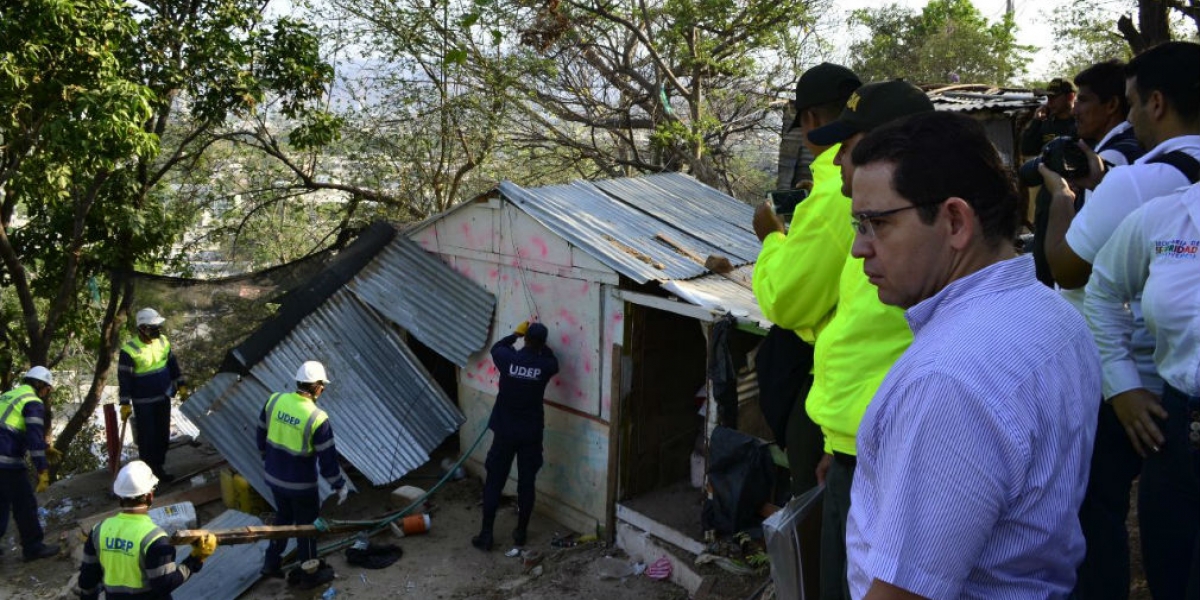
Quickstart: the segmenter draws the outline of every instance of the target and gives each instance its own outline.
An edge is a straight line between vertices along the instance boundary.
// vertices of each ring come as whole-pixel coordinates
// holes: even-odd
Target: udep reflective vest
[[[269,399],[266,410],[268,422],[267,431],[267,442],[272,446],[295,456],[304,457],[312,456],[316,452],[312,445],[312,433],[328,419],[325,412],[317,407],[314,401],[294,393],[276,393]]]
[[[134,360],[134,376],[142,376],[166,369],[171,350],[170,342],[163,336],[148,343],[144,343],[138,338],[131,339],[121,349]]]
[[[22,440],[26,430],[26,420],[23,413],[26,405],[32,402],[41,403],[31,385],[26,384],[17,387],[0,396],[0,427],[6,435],[7,439],[0,441],[0,463],[7,464],[11,468],[25,465],[25,447]]]
[[[144,593],[151,590],[144,571],[144,558],[147,548],[156,540],[167,535],[145,514],[119,513],[97,525],[93,532],[93,542],[96,546],[98,558],[103,570],[103,584],[106,592],[131,594]]]

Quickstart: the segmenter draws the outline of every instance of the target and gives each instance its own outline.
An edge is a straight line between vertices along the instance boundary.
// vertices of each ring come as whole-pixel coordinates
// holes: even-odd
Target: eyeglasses
[[[872,238],[875,236],[874,225],[874,220],[886,217],[907,210],[916,208],[922,205],[910,204],[910,205],[893,209],[881,211],[866,211],[858,213],[852,215],[852,225],[856,233],[861,236]]]

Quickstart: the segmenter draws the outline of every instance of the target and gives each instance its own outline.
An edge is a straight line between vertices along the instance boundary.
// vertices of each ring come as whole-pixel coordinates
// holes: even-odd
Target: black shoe
[[[300,589],[309,590],[324,584],[332,582],[336,576],[333,568],[328,566],[323,566],[315,572],[311,574],[301,572],[298,582],[294,585]]]
[[[23,558],[24,562],[29,562],[58,555],[60,550],[59,546],[55,544],[43,544],[32,551],[25,551]]]
[[[512,536],[515,546],[524,546],[527,541],[527,529],[518,528],[513,531]]]
[[[285,572],[278,566],[271,568],[264,566],[260,571],[260,576],[275,579],[285,579]]]
[[[474,547],[486,552],[491,550],[493,546],[493,537],[491,532],[481,532],[480,534],[472,538],[471,543]]]

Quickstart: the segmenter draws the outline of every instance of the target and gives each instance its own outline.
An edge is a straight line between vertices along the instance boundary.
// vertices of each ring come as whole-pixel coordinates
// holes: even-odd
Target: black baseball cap
[[[546,326],[540,323],[533,323],[529,325],[524,337],[527,340],[532,340],[538,342],[545,343],[548,335],[548,330]]]
[[[852,94],[838,119],[807,134],[809,141],[818,146],[829,146],[842,142],[860,132],[866,132],[898,118],[918,113],[934,111],[933,104],[923,90],[910,83],[898,79],[890,81],[865,84]]]
[[[1048,96],[1054,96],[1069,93],[1075,93],[1077,90],[1074,84],[1070,81],[1061,77],[1052,79],[1047,85],[1046,89]]]
[[[796,90],[795,108],[796,114],[792,127],[798,126],[801,111],[808,108],[836,101],[847,96],[862,85],[861,79],[851,70],[841,65],[825,62],[806,70],[798,80]]]

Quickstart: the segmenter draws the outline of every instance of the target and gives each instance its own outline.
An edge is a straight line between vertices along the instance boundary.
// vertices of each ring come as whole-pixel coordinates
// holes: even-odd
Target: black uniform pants
[[[320,502],[318,489],[314,488],[309,492],[285,492],[272,486],[272,492],[275,502],[276,514],[275,525],[312,525],[319,516]],[[266,551],[264,570],[275,570],[281,566],[282,555],[289,539],[276,539],[271,541]],[[314,536],[297,537],[297,563],[301,564],[307,560],[317,558],[317,542]]]
[[[39,549],[43,541],[44,533],[38,518],[37,499],[26,468],[17,469],[0,469],[0,539],[7,531],[10,510],[17,525],[24,553],[28,554]]]
[[[165,484],[165,473],[164,466],[169,442],[171,403],[165,395],[161,400],[143,403],[137,403],[133,405],[135,421],[135,441],[138,447],[139,458],[149,466],[156,476]]]
[[[494,431],[494,438],[485,461],[486,475],[483,493],[483,530],[491,532],[503,488],[509,476],[514,458],[517,460],[518,478],[518,528],[525,529],[534,509],[536,475],[543,463],[542,431],[538,431],[536,435],[524,437],[503,435]]]

